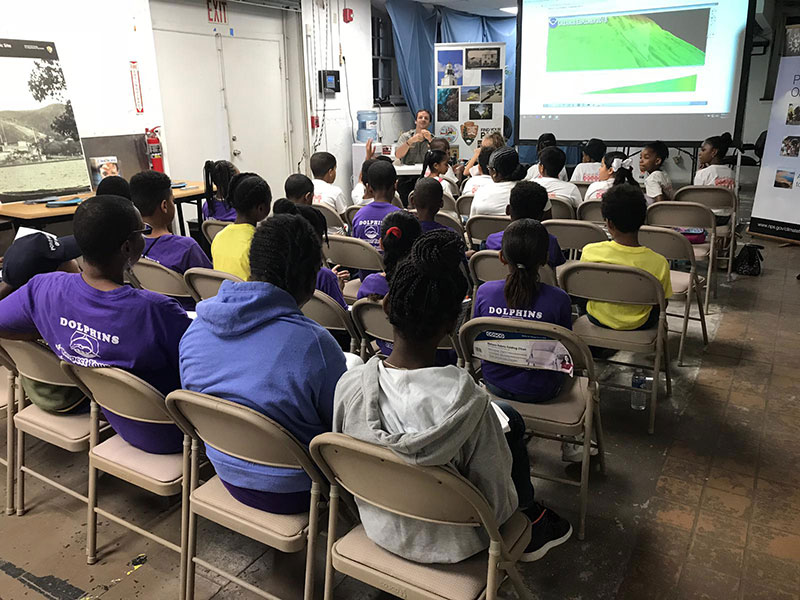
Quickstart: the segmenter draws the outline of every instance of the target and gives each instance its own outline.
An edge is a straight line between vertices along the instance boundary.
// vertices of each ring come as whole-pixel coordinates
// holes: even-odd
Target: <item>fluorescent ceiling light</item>
[[[516,6],[510,6],[512,7],[499,8],[500,11],[516,15],[518,12],[518,7]]]

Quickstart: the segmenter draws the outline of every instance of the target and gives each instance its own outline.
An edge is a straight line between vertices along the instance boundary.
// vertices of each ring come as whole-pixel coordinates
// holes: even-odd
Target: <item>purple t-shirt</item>
[[[182,274],[187,270],[195,267],[212,268],[212,263],[196,241],[189,237],[168,234],[153,238],[145,238],[145,246],[142,256],[152,260],[173,271]]]
[[[420,221],[421,228],[423,234],[436,230],[441,229],[452,229],[435,221]]]
[[[317,274],[316,285],[316,289],[326,294],[336,301],[347,311],[348,307],[341,290],[338,284],[338,278],[332,270],[323,266]]]
[[[67,362],[89,367],[117,367],[128,371],[147,382],[165,395],[181,387],[178,368],[178,343],[192,321],[176,301],[160,294],[125,286],[109,291],[100,291],[87,284],[80,274],[54,272],[35,276],[25,285],[0,302],[0,331],[24,333],[39,333],[58,357]],[[105,416],[116,432],[130,444],[151,453],[173,453],[182,451],[182,434],[175,425],[152,424],[133,421],[104,410]]]
[[[202,213],[204,219],[213,219],[232,222],[236,220],[236,211],[231,207],[226,207],[223,201],[217,199],[213,203],[213,210],[210,210],[208,201],[203,202]]]
[[[362,208],[354,215],[352,225],[353,237],[365,240],[373,246],[376,250],[380,250],[380,234],[382,221],[389,213],[401,210],[390,203],[374,201]]]
[[[479,287],[475,299],[475,310],[474,317],[494,317],[541,321],[556,324],[571,330],[571,303],[568,294],[559,288],[540,283],[539,292],[530,307],[526,310],[508,308],[504,294],[505,280],[487,282]],[[551,399],[559,390],[564,375],[553,371],[518,368],[482,361],[482,370],[484,378],[487,382],[511,393],[535,397],[545,401]]]
[[[561,248],[556,237],[549,234],[549,244],[547,264],[554,269],[566,262]],[[488,235],[485,242],[487,250],[502,250],[503,231]]]

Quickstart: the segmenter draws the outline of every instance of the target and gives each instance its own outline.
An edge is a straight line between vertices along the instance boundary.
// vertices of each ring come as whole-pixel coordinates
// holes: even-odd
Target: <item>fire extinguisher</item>
[[[162,172],[164,172],[163,155],[162,148],[159,136],[160,130],[160,126],[157,126],[150,129],[145,130],[147,153],[151,170]]]

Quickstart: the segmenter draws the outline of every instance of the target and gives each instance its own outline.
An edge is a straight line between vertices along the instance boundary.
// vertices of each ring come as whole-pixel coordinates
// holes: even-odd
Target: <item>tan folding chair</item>
[[[384,269],[382,256],[376,249],[367,242],[360,239],[337,235],[330,235],[328,244],[323,246],[323,253],[330,262],[345,266],[351,269],[382,272]],[[361,284],[361,280],[357,278],[346,283],[342,294],[349,305],[356,301],[358,290]]]
[[[717,279],[714,272],[714,267],[716,260],[716,231],[715,218],[712,211],[707,207],[699,203],[670,201],[655,203],[647,208],[647,224],[652,226],[669,227],[703,228],[711,240],[701,244],[692,244],[693,252],[696,260],[706,259],[708,263],[705,286],[704,312],[708,314],[711,290],[713,286],[714,298],[717,294]]]
[[[512,222],[509,216],[476,215],[469,218],[466,224],[466,230],[467,238],[474,244],[478,244],[483,241],[491,234],[503,231]]]
[[[565,267],[576,262],[579,257],[579,253],[586,245],[609,240],[608,234],[598,225],[587,221],[573,220],[559,220],[553,219],[542,222],[549,234],[557,238],[560,247],[570,251],[569,258],[565,263],[557,267],[555,271],[559,281],[559,285],[563,288],[560,282],[560,275]]]
[[[313,559],[318,530],[318,515],[322,499],[328,495],[328,485],[303,446],[284,428],[266,416],[243,405],[188,390],[177,390],[167,395],[166,404],[172,418],[192,441],[191,462],[184,471],[184,480],[190,481],[190,494],[187,500],[188,515],[186,557],[186,600],[193,600],[196,563],[258,596],[275,600],[275,596],[196,556],[198,515],[231,530],[285,553],[295,553],[307,548],[304,600],[312,599],[314,586]],[[233,498],[216,475],[198,488],[198,459],[201,441],[217,450],[260,465],[304,470],[312,480],[310,511],[289,515],[273,514],[244,505]]]
[[[354,205],[352,206],[348,206],[345,210],[344,216],[344,220],[349,228],[351,228],[353,219],[355,215],[363,206],[359,205]]]
[[[215,236],[230,223],[230,222],[213,219],[207,219],[202,222],[201,230],[208,243],[211,244]]]
[[[328,205],[323,203],[314,203],[313,207],[320,211],[325,218],[328,229],[335,229],[344,231],[346,228],[345,222],[339,214]]]
[[[458,210],[456,200],[451,196],[445,193],[443,196],[443,205],[440,211],[442,211],[455,214],[456,215],[458,214]]]
[[[434,221],[449,228],[459,234],[463,236],[465,231],[463,223],[460,220],[454,213],[445,212],[440,210],[434,217]],[[416,209],[411,209],[407,212],[416,215],[417,213]]]
[[[657,306],[660,310],[658,325],[650,329],[629,331],[609,329],[595,325],[584,314],[573,323],[573,330],[587,345],[642,354],[655,354],[652,366],[606,361],[617,364],[639,367],[653,371],[648,432],[653,434],[662,361],[666,380],[667,396],[671,395],[669,348],[667,343],[666,304],[662,284],[651,274],[641,269],[619,265],[584,262],[578,262],[567,266],[560,275],[562,287],[569,295],[589,300],[625,304]],[[632,391],[632,386],[624,386],[603,382],[604,386]]]
[[[601,210],[602,200],[585,200],[580,204],[578,205],[577,212],[577,220],[588,221],[596,223],[604,223],[604,219]]]
[[[147,382],[119,368],[89,368],[62,362],[61,369],[92,399],[90,412],[91,428],[89,455],[88,515],[87,534],[87,564],[96,564],[97,514],[102,516],[163,546],[178,553],[181,557],[180,598],[185,596],[186,544],[189,486],[183,475],[189,464],[189,438],[184,436],[183,451],[173,454],[153,454],[134,447],[117,434],[98,444],[100,407],[119,416],[142,423],[155,424],[175,424],[166,409],[164,396]],[[157,495],[167,497],[182,493],[180,544],[178,545],[99,507],[97,500],[97,478],[99,470]]]
[[[163,266],[155,261],[142,256],[132,267],[132,282],[135,287],[151,291],[174,298],[191,298],[192,294],[185,283],[184,276]]]
[[[559,197],[550,197],[552,219],[570,219],[574,220],[576,217],[575,209],[571,202]]]
[[[14,500],[15,476],[14,478],[15,460],[14,427],[13,421],[16,408],[16,397],[18,386],[18,381],[16,368],[10,356],[0,346],[0,376],[7,376],[7,385],[0,390],[0,410],[5,409],[6,419],[6,459],[0,458],[0,463],[6,467],[6,506],[5,511],[7,515],[12,515],[15,509]],[[23,392],[20,387],[19,394]]]
[[[671,270],[672,299],[684,299],[685,304],[683,315],[667,312],[667,316],[678,316],[683,318],[678,357],[678,365],[683,367],[683,353],[689,320],[699,321],[701,325],[704,344],[708,345],[708,338],[706,322],[701,299],[703,280],[697,273],[694,252],[691,244],[685,236],[678,232],[668,228],[648,226],[642,226],[639,231],[639,242],[669,260],[681,260],[690,262],[690,272]],[[690,315],[693,293],[698,307],[699,317],[694,317]]]
[[[499,251],[493,250],[483,250],[475,253],[470,257],[469,264],[470,273],[474,284],[472,298],[474,299],[481,284],[488,281],[504,280],[508,274],[508,267],[499,260]],[[546,264],[539,268],[539,276],[540,282],[550,285],[557,286],[555,271],[548,265]]]
[[[715,261],[726,261],[727,277],[729,281],[731,277],[733,259],[736,254],[736,248],[737,242],[735,229],[738,221],[738,198],[735,192],[728,188],[713,186],[692,186],[684,186],[676,192],[674,200],[684,202],[693,202],[706,206],[716,215],[730,215],[730,220],[728,224],[716,227],[716,237],[721,246],[715,253]],[[718,255],[720,250],[725,251],[723,256]]]
[[[184,274],[184,280],[187,288],[196,302],[210,298],[216,295],[223,281],[227,280],[237,282],[243,281],[242,279],[232,274],[221,271],[199,267],[195,267],[187,270]]]
[[[519,597],[526,600],[533,599],[515,565],[529,543],[531,526],[527,517],[517,510],[501,527],[496,522],[493,510],[476,487],[449,466],[420,466],[407,463],[389,450],[337,433],[324,433],[311,441],[311,455],[331,484],[324,599],[333,599],[334,570],[400,597],[418,600],[495,600],[504,573],[510,578]],[[482,527],[490,540],[489,549],[456,564],[421,564],[404,559],[381,548],[368,538],[362,524],[337,539],[336,518],[338,514],[340,487],[363,502],[396,515],[437,524],[465,527]]]
[[[591,182],[576,181],[571,182],[577,187],[580,193],[581,198],[585,198],[587,189],[591,184]]]
[[[395,192],[395,194],[392,199],[391,204],[401,209],[405,208],[400,197],[398,192]]]
[[[480,317],[469,321],[463,325],[459,333],[460,344],[464,351],[466,365],[475,378],[479,380],[480,368],[475,368],[475,359],[487,360],[482,347],[476,345],[476,340],[484,346],[490,338],[495,350],[501,343],[506,334],[528,336],[531,341],[543,338],[560,342],[570,355],[574,373],[573,377],[565,376],[566,382],[557,397],[547,402],[533,404],[508,401],[523,417],[527,430],[537,437],[560,441],[567,437],[583,436],[579,443],[583,445],[582,468],[580,482],[546,475],[532,470],[531,474],[536,477],[578,486],[580,490],[580,520],[578,538],[584,540],[588,497],[591,439],[597,440],[601,471],[605,473],[604,441],[599,408],[599,390],[591,352],[585,342],[572,331],[551,323],[491,317]],[[520,361],[513,355],[503,356],[501,350],[492,351],[490,362],[519,368],[536,369]]]
[[[336,331],[344,331],[351,337],[351,353],[359,354],[360,339],[348,311],[344,310],[340,304],[320,290],[315,290],[313,297],[302,307],[302,311],[305,316],[313,320],[326,329]]]
[[[456,201],[456,212],[464,219],[468,219],[470,215],[471,206],[474,196],[473,194],[462,194]]]

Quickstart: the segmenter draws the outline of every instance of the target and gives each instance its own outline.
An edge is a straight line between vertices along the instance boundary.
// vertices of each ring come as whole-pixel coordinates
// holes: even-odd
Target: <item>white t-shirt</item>
[[[492,178],[488,175],[480,175],[471,177],[467,180],[464,186],[463,191],[464,194],[470,194],[474,195],[479,189],[488,183],[492,183]]]
[[[337,214],[342,215],[347,207],[352,204],[350,203],[340,188],[319,179],[313,179],[314,189],[313,203],[320,203],[328,205],[331,209],[335,210]]]
[[[525,179],[530,181],[539,179],[543,177],[539,171],[539,164],[538,162],[529,168]],[[565,168],[563,168],[559,174],[558,179],[566,182],[570,180],[569,179]]]
[[[727,188],[733,190],[735,187],[735,176],[733,171],[729,165],[710,165],[698,171],[695,176],[693,181],[694,185],[715,186]]]
[[[577,181],[588,182],[592,182],[599,181],[599,170],[601,166],[601,162],[593,162],[589,163],[581,163],[577,165],[570,179],[573,182]]]
[[[371,202],[373,200],[364,198],[365,191],[365,187],[362,182],[358,182],[354,187],[351,193],[351,197],[353,205],[363,206]]]
[[[479,188],[474,197],[471,205],[470,216],[479,215],[495,215],[506,216],[506,206],[508,205],[511,191],[517,182],[513,181],[495,182],[493,181]]]
[[[613,178],[610,178],[604,181],[599,181],[592,183],[588,188],[584,200],[600,200],[604,194],[613,184]]]
[[[663,195],[662,200],[672,200],[674,196],[672,183],[669,177],[664,171],[656,170],[646,176],[645,183],[645,193],[648,198],[648,204],[652,203],[658,195]]]
[[[542,186],[547,190],[549,198],[557,197],[571,203],[575,209],[582,201],[582,196],[576,185],[572,183],[563,181],[552,177],[541,177],[534,182]],[[545,211],[550,207],[549,201]]]

